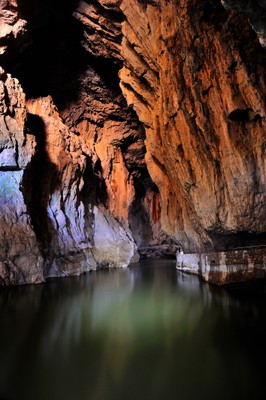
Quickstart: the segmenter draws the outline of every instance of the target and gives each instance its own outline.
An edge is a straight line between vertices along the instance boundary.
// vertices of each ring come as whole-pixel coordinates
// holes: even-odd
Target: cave
[[[190,400],[245,400],[265,398],[266,210],[266,55],[266,0],[0,0],[0,384],[0,400],[160,400],[167,399]]]
[[[265,270],[265,126],[265,49],[261,21],[265,8],[263,3],[246,6],[241,2],[218,1],[202,2],[200,6],[196,0],[164,1],[91,1],[14,1],[4,0],[0,6],[1,30],[0,44],[1,86],[1,127],[0,160],[1,187],[0,280],[3,285],[13,285],[44,282],[48,278],[79,274],[102,267],[127,267],[139,259],[156,258],[177,258],[177,268],[197,273],[204,279],[219,284],[256,278],[252,265],[261,271]],[[222,279],[206,261],[218,257],[220,269],[224,268],[221,260],[232,260],[231,253],[237,254],[233,262],[225,261],[230,271]],[[241,278],[232,272],[235,268],[243,268]]]

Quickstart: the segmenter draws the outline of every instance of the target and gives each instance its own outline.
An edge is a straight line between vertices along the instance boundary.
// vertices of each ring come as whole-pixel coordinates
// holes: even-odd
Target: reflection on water
[[[150,261],[126,270],[106,270],[94,272],[78,277],[52,281],[44,285],[0,290],[0,399],[20,400],[111,400],[130,399],[147,400],[176,399],[180,400],[209,399],[263,399],[266,393],[264,380],[265,374],[265,344],[266,322],[265,308],[266,298],[264,289],[259,292],[244,294],[217,289],[201,282],[197,277],[177,272],[173,261]]]

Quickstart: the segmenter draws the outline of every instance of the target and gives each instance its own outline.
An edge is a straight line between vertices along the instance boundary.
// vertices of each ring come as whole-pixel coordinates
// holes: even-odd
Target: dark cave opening
[[[81,199],[85,207],[90,204],[91,205],[96,205],[100,203],[107,207],[108,198],[106,184],[104,179],[102,176],[102,169],[100,161],[98,159],[94,165],[92,161],[88,156],[86,159],[86,167],[84,173],[83,172],[84,185],[81,191]]]
[[[251,109],[236,109],[231,112],[228,117],[231,121],[248,122],[250,118],[249,116]]]
[[[174,238],[164,232],[161,226],[161,213],[160,194],[158,188],[152,180],[147,169],[143,169],[141,177],[134,180],[135,194],[135,199],[131,204],[129,210],[129,226],[138,248],[140,259],[176,259],[176,252],[181,249],[180,243]]]
[[[22,48],[11,47],[4,56],[1,56],[1,65],[15,77],[19,80],[28,98],[42,97],[51,95],[59,111],[64,109],[69,103],[73,102],[79,98],[82,83],[81,76],[90,67],[94,69],[107,87],[112,90],[119,90],[119,81],[118,74],[119,66],[117,60],[94,56],[88,53],[82,45],[82,41],[84,28],[80,22],[74,18],[72,14],[78,2],[74,0],[68,1],[66,5],[62,0],[43,2],[39,0],[32,0],[28,2],[18,1],[19,16],[27,21],[27,39]]]
[[[144,246],[148,246],[153,237],[152,222],[149,214],[147,210],[144,205],[144,198],[147,192],[153,190],[159,191],[151,180],[149,176],[147,170],[146,177],[139,180],[135,180],[134,184],[135,188],[135,198],[130,207],[129,212],[129,225],[133,235],[135,241],[138,247]]]
[[[225,233],[221,234],[210,232],[208,233],[212,240],[214,249],[216,251],[233,250],[238,248],[242,248],[266,246],[266,233],[253,233],[245,231],[240,231],[235,233]]]

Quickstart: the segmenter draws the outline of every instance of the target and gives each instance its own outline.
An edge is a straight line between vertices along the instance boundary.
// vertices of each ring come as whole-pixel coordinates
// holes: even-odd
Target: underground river
[[[0,288],[0,400],[168,400],[172,399],[183,400],[226,400],[264,399],[266,394],[266,289],[262,284],[254,291],[247,289],[230,291],[212,286],[202,282],[196,276],[186,275],[176,270],[174,261],[148,261],[127,269],[101,270],[76,277],[52,280],[43,285],[8,288]]]

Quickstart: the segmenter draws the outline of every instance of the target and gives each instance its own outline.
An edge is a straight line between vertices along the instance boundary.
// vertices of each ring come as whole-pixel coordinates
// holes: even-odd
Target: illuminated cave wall
[[[240,1],[159,0],[155,1],[126,0],[72,1],[27,1],[6,0],[1,2],[0,63],[1,132],[0,153],[1,206],[0,211],[0,280],[5,284],[39,282],[50,276],[70,275],[105,266],[125,266],[143,256],[172,256],[181,245],[186,252],[213,251],[239,246],[265,243],[265,53],[261,20],[265,8],[264,1],[253,2],[249,8]]]

